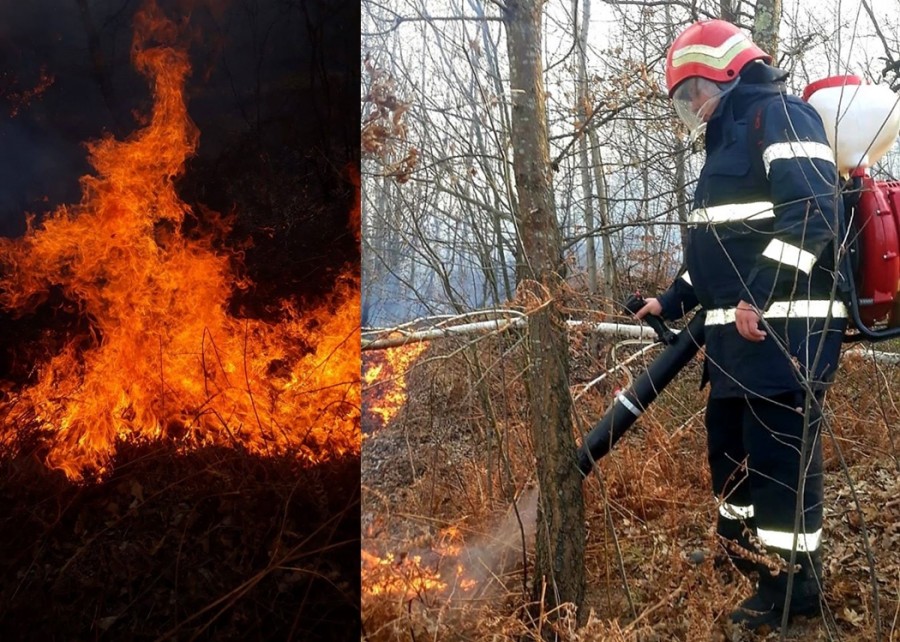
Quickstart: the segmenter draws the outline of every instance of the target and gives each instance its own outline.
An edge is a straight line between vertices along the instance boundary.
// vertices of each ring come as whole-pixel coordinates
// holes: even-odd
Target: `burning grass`
[[[733,606],[751,592],[750,584],[738,574],[714,569],[714,509],[709,497],[702,410],[706,393],[698,391],[699,367],[694,363],[669,387],[585,485],[588,527],[586,563],[588,624],[577,630],[572,612],[550,619],[539,605],[531,604],[531,540],[535,514],[527,492],[533,481],[533,453],[525,421],[521,366],[524,361],[514,332],[474,343],[436,342],[420,357],[408,376],[408,403],[388,427],[367,437],[362,456],[363,510],[363,637],[373,641],[422,639],[539,640],[549,634],[563,640],[663,641],[725,640],[730,633],[723,624]],[[876,625],[887,640],[895,633],[895,615],[900,607],[897,459],[889,428],[900,420],[892,392],[900,383],[900,369],[847,356],[827,404],[835,439],[826,445],[826,619],[793,624],[785,639],[795,641],[838,639],[860,642],[876,639]],[[573,393],[613,364],[611,343],[604,344],[596,360],[588,354],[589,338],[573,334]],[[585,430],[602,415],[614,389],[628,384],[628,374],[619,372],[584,395],[576,406],[580,424]],[[494,540],[506,531],[508,555],[466,558],[464,551]],[[876,562],[880,620],[876,620],[863,526]],[[448,568],[456,568],[455,577],[477,579],[468,595],[452,582],[428,583]],[[456,556],[441,553],[444,534],[452,529],[461,535]],[[861,513],[851,504],[851,483],[862,504]],[[834,443],[839,444],[848,469],[845,474]],[[636,348],[617,349],[617,362]],[[509,518],[514,499],[520,515]]]
[[[92,171],[81,178],[82,201],[58,207],[41,222],[31,221],[25,237],[0,241],[0,321],[4,330],[5,379],[0,388],[0,640],[347,640],[359,629],[359,269],[350,250],[315,257],[315,288],[299,289],[295,256],[255,255],[283,279],[277,284],[252,284],[247,275],[267,272],[244,262],[256,236],[271,235],[288,247],[292,235],[323,236],[334,231],[358,244],[358,206],[337,213],[339,198],[304,204],[293,183],[251,181],[259,172],[208,158],[202,176],[186,170],[202,135],[189,116],[184,90],[191,77],[185,31],[192,27],[181,3],[174,21],[152,0],[136,11],[132,59],[152,90],[152,110],[136,115],[141,126],[123,139],[109,135],[87,144]],[[240,210],[239,202],[291,203],[335,224],[296,219],[293,231],[255,225],[261,215]],[[254,153],[267,159],[288,157],[264,148],[269,120],[261,119],[241,136],[258,140]],[[228,216],[218,215],[196,200],[215,187],[212,175],[232,189],[215,194]],[[272,41],[268,39],[251,53],[261,69]],[[284,165],[276,176],[290,175],[296,167]],[[122,6],[117,15],[130,16],[134,6]]]
[[[12,388],[1,406],[0,442],[12,446],[24,425],[47,436],[46,462],[76,481],[85,475],[107,474],[116,443],[122,439],[169,440],[182,449],[231,444],[261,455],[291,451],[311,463],[359,452],[359,287],[356,269],[344,265],[330,292],[313,304],[285,298],[271,319],[237,318],[229,312],[232,292],[252,287],[243,275],[239,249],[223,245],[231,222],[208,211],[198,215],[182,201],[174,186],[197,147],[200,134],[188,114],[183,90],[190,68],[179,27],[153,2],[147,2],[136,15],[132,61],[152,86],[154,105],[146,125],[122,141],[109,136],[88,145],[93,173],[82,177],[83,200],[75,207],[60,207],[38,226],[30,226],[25,238],[0,240],[0,306],[13,317],[31,314],[57,291],[87,326],[39,356],[30,380]]]
[[[362,393],[366,399],[364,407],[365,413],[362,422],[362,432],[370,432],[384,426],[402,409],[406,402],[406,374],[427,346],[426,342],[416,342],[383,350],[367,351],[362,354]]]

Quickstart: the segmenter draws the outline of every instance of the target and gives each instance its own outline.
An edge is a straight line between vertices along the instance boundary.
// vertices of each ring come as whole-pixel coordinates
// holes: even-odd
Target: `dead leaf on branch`
[[[370,79],[370,89],[362,101],[370,106],[363,120],[361,135],[361,147],[364,155],[377,160],[384,166],[386,175],[392,177],[400,184],[407,182],[418,161],[418,150],[408,144],[408,128],[404,118],[412,103],[401,100],[397,95],[397,83],[388,71],[374,64],[367,54],[364,65]]]
[[[416,148],[411,148],[406,156],[400,161],[390,166],[387,175],[393,177],[398,184],[404,184],[409,180],[418,162],[418,152]]]

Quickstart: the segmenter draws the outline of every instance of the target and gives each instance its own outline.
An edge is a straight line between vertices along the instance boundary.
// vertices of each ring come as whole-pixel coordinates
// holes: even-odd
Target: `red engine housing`
[[[895,306],[900,285],[900,187],[900,181],[877,181],[868,176],[863,176],[859,202],[854,209],[850,226],[856,236],[857,256],[855,280],[861,321],[868,327],[886,324],[892,326],[900,325],[900,310]]]

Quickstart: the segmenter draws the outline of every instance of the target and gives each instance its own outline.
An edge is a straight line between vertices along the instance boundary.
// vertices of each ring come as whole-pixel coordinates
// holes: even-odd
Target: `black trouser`
[[[717,529],[720,535],[754,552],[759,552],[746,533],[751,532],[769,554],[776,553],[788,561],[794,542],[797,488],[800,479],[802,442],[805,424],[807,432],[807,442],[802,509],[795,562],[801,567],[794,577],[792,604],[799,609],[816,602],[820,591],[821,557],[819,543],[821,539],[823,496],[822,453],[820,434],[822,394],[811,397],[808,426],[803,413],[804,393],[788,393],[770,399],[754,398],[709,398],[707,409],[708,455],[714,492],[719,502]],[[775,603],[784,603],[787,572],[773,576],[767,568],[757,565],[760,572],[759,592]],[[739,568],[746,570],[754,565],[733,554]]]

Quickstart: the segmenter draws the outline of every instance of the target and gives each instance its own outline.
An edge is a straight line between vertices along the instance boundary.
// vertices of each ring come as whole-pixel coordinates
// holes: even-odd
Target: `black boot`
[[[775,576],[766,568],[760,565],[758,586],[755,594],[743,601],[736,610],[731,613],[730,619],[734,624],[759,633],[763,633],[780,628],[783,617],[788,579],[788,571],[781,571]],[[820,613],[819,597],[821,590],[822,566],[820,550],[812,553],[798,553],[796,561],[800,568],[794,574],[788,618],[789,620],[796,616],[814,616]]]

